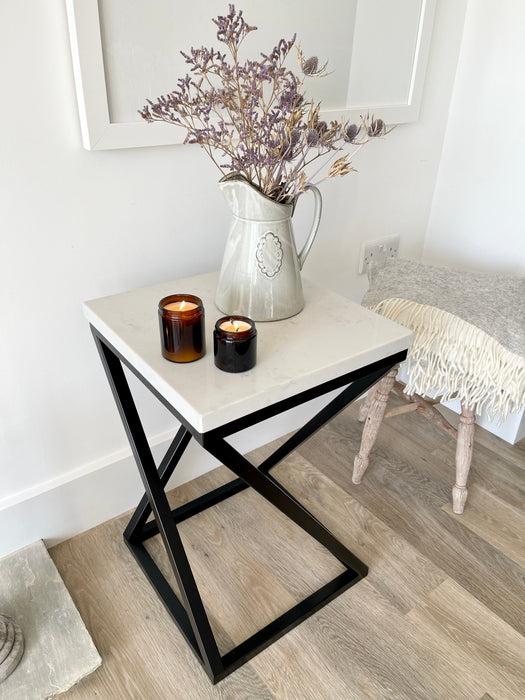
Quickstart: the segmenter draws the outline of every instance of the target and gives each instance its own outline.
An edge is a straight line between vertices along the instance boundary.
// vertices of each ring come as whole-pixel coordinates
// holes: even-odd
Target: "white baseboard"
[[[136,506],[143,493],[141,481],[130,450],[123,450],[106,458],[71,471],[58,478],[34,486],[24,491],[0,500],[0,558],[41,538],[49,547],[87,530]],[[233,436],[230,440],[235,447],[244,453],[269,442],[299,427],[341,390],[336,391],[268,420]],[[195,441],[191,441],[188,448],[168,485],[169,489],[186,482],[216,467],[219,463],[200,447]],[[157,462],[162,458],[172,438],[172,434],[163,434],[152,440],[152,451]]]

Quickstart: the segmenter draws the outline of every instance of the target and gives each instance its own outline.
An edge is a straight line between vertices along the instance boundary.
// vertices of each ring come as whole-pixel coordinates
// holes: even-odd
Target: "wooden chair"
[[[398,368],[391,370],[369,393],[360,410],[360,420],[364,421],[360,450],[354,461],[352,482],[359,485],[369,464],[371,451],[384,417],[414,410],[443,429],[457,440],[456,453],[456,479],[452,492],[453,512],[462,514],[467,498],[467,481],[472,458],[476,412],[485,409],[490,413],[505,416],[507,412],[520,410],[525,404],[525,280],[521,278],[440,268],[404,260],[392,260],[382,267],[371,269],[370,288],[362,304],[415,331],[414,342],[406,360],[407,385],[397,380]],[[458,429],[454,428],[435,407],[438,402],[456,397],[460,398],[461,412]],[[406,404],[386,412],[388,399],[392,391]],[[439,398],[428,398],[431,393]]]
[[[407,395],[404,390],[406,385],[396,380],[398,368],[396,367],[387,374],[370,392],[360,408],[359,419],[365,423],[363,430],[359,454],[355,457],[352,483],[359,484],[369,463],[369,456],[376,439],[383,418],[416,410],[424,417],[440,427],[457,440],[456,453],[456,480],[452,491],[453,513],[462,514],[468,494],[467,481],[472,458],[475,424],[475,415],[474,411],[462,405],[458,429],[454,428],[434,406],[441,400],[424,398],[417,394]],[[391,409],[386,413],[387,402],[391,392],[405,401],[406,405]]]

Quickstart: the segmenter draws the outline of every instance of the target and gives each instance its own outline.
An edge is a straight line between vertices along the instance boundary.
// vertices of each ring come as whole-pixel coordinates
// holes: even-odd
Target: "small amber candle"
[[[246,371],[253,368],[256,364],[257,348],[257,331],[254,322],[249,318],[240,316],[222,317],[216,322],[214,332],[214,357],[215,365],[221,370],[234,373]]]
[[[191,362],[201,358],[205,353],[204,309],[201,299],[191,294],[172,294],[160,300],[158,308],[162,355],[167,359],[173,362],[182,363]]]

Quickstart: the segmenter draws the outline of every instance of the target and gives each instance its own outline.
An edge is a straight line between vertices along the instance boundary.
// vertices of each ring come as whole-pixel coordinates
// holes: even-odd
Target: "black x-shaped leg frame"
[[[172,407],[154,387],[92,327],[92,331],[144,485],[145,493],[123,535],[130,549],[213,683],[218,682],[366,575],[368,568],[273,478],[268,471],[406,357],[406,350],[264,408],[213,430],[203,433],[198,432]],[[221,656],[177,528],[177,524],[237,493],[251,487],[331,552],[346,568],[342,573],[234,648]],[[245,428],[341,387],[345,388],[257,468],[226,441],[227,437]],[[231,470],[238,478],[171,511],[165,492],[165,487],[192,437],[206,450]],[[180,422],[181,426],[157,469],[123,369],[124,363]],[[181,594],[180,601],[145,548],[143,542],[160,533]],[[154,520],[147,521],[153,511]]]

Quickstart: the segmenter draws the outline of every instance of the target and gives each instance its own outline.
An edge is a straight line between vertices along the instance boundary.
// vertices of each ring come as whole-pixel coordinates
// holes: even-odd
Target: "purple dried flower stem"
[[[203,148],[209,156],[215,165],[222,175],[224,174],[222,169],[214,157],[212,148],[210,144],[203,143],[199,143],[199,146]],[[194,116],[190,113],[188,120],[183,117],[182,116],[182,120],[188,125],[186,127],[188,131],[196,131],[197,129]]]
[[[309,147],[304,147],[303,145],[304,150],[301,157],[294,166],[293,171],[299,173],[303,167],[307,166],[318,158],[322,157],[330,151],[321,151],[321,147],[318,147],[318,152],[316,156],[307,161],[307,155],[310,149]],[[300,193],[296,191],[296,188],[294,188],[294,192],[292,196],[295,197]],[[307,183],[310,183],[312,178],[308,177]],[[283,163],[284,166],[284,160]]]
[[[246,130],[247,125],[243,110],[244,102],[240,85],[238,78],[238,73],[236,70],[236,80],[234,88],[236,90],[243,118],[243,126]],[[226,105],[224,108],[231,124],[232,124],[240,138],[239,130],[237,124],[236,119],[230,108]],[[208,153],[220,171],[222,175],[225,175],[221,167],[220,167],[211,154],[212,152],[211,145],[207,144],[206,152]],[[223,114],[214,106],[212,106],[212,110],[220,122],[223,119]],[[202,75],[211,89],[214,89],[214,85],[207,74]],[[214,146],[227,155],[229,154],[229,150],[217,144]],[[249,167],[247,173],[248,178],[250,181],[253,177],[251,167]],[[237,51],[233,52],[233,54],[236,62]],[[193,124],[193,129],[195,130],[195,124]],[[260,185],[260,179],[258,178]]]
[[[225,109],[231,123],[237,131],[235,116],[227,105]],[[245,103],[242,98],[242,94],[237,75],[236,86],[239,102],[241,106]],[[219,169],[222,175],[225,175],[221,167],[220,167],[211,154],[212,152],[211,145],[207,144],[207,148],[206,150]],[[212,110],[219,120],[219,121],[223,119],[223,114],[213,105]],[[212,90],[214,86],[207,74],[203,75]],[[222,148],[221,150],[226,154],[228,154],[228,148]],[[249,180],[251,175],[251,167],[247,174]],[[246,128],[246,122],[244,118],[244,125]],[[235,51],[235,56],[238,54]]]
[[[218,27],[217,38],[227,46],[234,65],[226,61],[226,55],[212,49],[191,49],[190,55],[183,54],[195,78],[179,79],[176,91],[159,98],[156,103],[149,101],[140,113],[147,121],[165,121],[187,129],[186,142],[198,143],[210,157],[223,176],[227,171],[240,173],[265,193],[278,201],[291,201],[328,166],[328,173],[319,182],[327,178],[346,174],[350,169],[350,160],[369,139],[388,133],[382,121],[369,116],[362,119],[368,138],[336,167],[330,166],[347,144],[357,145],[355,139],[358,129],[343,122],[332,122],[329,126],[319,119],[320,106],[310,102],[309,110],[302,91],[306,73],[299,78],[283,65],[295,42],[281,39],[269,55],[261,54],[262,59],[239,64],[239,48],[245,38],[256,27],[250,27],[231,4],[228,15],[213,20]],[[325,158],[322,165],[308,178],[306,170],[312,162]],[[215,156],[217,151],[229,160],[220,164]],[[309,136],[313,130],[315,139]]]
[[[235,72],[236,83],[236,87],[239,104],[241,108],[240,111],[242,116],[243,126],[244,130],[248,128],[245,113],[245,105],[243,96],[239,80],[239,75],[237,69]],[[238,53],[236,49],[232,54],[234,59],[235,65],[236,66],[238,65],[238,61],[237,57]],[[251,167],[250,166],[249,175],[251,171]],[[260,185],[260,179],[258,176],[259,183]]]
[[[266,181],[267,186],[270,186],[272,182],[279,182],[285,162],[281,160],[278,166],[277,175],[274,175],[274,172],[267,172],[266,178],[263,177],[262,166],[260,168],[258,175],[258,180],[257,184],[262,188],[263,182]],[[265,106],[262,111],[261,121],[267,120],[271,109],[278,97],[276,81],[273,79],[272,86],[272,91]],[[278,69],[282,69],[286,59],[294,44],[295,37],[289,42],[288,47],[281,57],[277,66]],[[258,147],[259,163],[262,163],[261,143],[259,140]],[[299,83],[302,84],[303,80]]]

